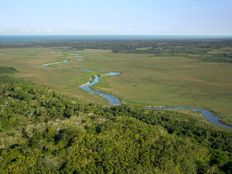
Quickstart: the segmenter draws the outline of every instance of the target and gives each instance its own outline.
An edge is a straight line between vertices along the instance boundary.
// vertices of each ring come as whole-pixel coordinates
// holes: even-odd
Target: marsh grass
[[[48,86],[63,94],[78,98],[90,102],[106,105],[108,105],[106,101],[98,96],[88,94],[78,88],[80,85],[87,82],[94,75],[113,71],[122,72],[121,76],[111,77],[104,77],[101,82],[93,87],[112,94],[122,99],[123,103],[134,105],[179,106],[177,105],[186,106],[201,107],[207,109],[212,110],[220,114],[223,120],[227,122],[232,122],[232,64],[226,63],[213,63],[201,61],[200,59],[193,59],[183,56],[156,56],[149,54],[115,53],[109,50],[96,50],[92,49],[79,51],[64,51],[58,48],[16,48],[12,49],[0,49],[4,54],[0,55],[1,66],[9,66],[17,69],[16,76],[22,77],[30,80],[35,83]],[[44,68],[40,65],[50,62],[63,60],[65,58],[71,58],[67,64],[59,64]],[[78,61],[74,58],[76,54],[82,56],[83,61]],[[86,72],[82,71],[81,68],[86,68],[94,71]]]

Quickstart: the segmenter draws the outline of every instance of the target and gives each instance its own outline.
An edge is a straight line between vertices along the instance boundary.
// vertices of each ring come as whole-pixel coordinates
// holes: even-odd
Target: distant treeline
[[[230,39],[226,40],[226,39],[219,40],[221,39],[209,40],[211,39],[205,40],[192,40],[188,39],[190,40],[91,40],[69,41],[56,41],[27,42],[19,42],[21,43],[14,42],[10,42],[8,43],[4,42],[0,43],[0,48],[12,48],[35,47],[67,47],[77,49],[103,49],[119,51],[133,51],[142,52],[145,50],[139,50],[137,49],[144,48],[150,48],[147,50],[157,50],[157,48],[162,48],[162,47],[171,49],[168,51],[173,51],[178,50],[184,47],[185,48],[195,48],[208,49],[212,48],[213,49],[227,47],[231,47],[232,45],[232,40]]]
[[[227,63],[232,63],[232,50],[231,53],[223,53],[219,54],[209,55],[202,57],[202,60],[210,62],[219,62],[224,63],[222,62]]]
[[[0,43],[0,48],[13,48],[36,47],[63,47],[66,51],[73,50],[94,49],[98,49],[111,50],[115,53],[135,53],[142,54],[146,53],[161,56],[186,56],[196,58],[200,58],[201,60],[215,62],[226,62],[231,63],[232,51],[232,40],[228,39],[229,40],[223,39],[217,39],[211,40],[213,39],[189,40],[191,39],[187,40],[95,40],[65,41],[57,41],[53,42],[49,41],[45,42],[27,42],[19,43],[15,42],[7,43]],[[224,48],[230,48],[225,52],[221,52],[213,54],[209,54],[210,51],[223,49]]]

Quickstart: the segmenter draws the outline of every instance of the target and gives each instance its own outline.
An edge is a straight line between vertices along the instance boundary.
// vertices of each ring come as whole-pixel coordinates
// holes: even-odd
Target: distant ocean
[[[224,36],[216,35],[211,35],[213,36],[207,35],[196,36],[190,35],[183,35],[179,36],[171,35],[0,35],[0,43],[23,42],[44,42],[51,41],[49,42],[60,41],[64,41],[93,40],[184,40],[205,39],[232,39],[232,35],[228,36],[222,35]]]

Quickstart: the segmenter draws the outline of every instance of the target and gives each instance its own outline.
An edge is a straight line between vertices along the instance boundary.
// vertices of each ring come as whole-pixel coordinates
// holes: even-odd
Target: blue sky
[[[162,35],[232,35],[232,0],[0,0],[0,35],[17,34],[66,34],[89,35]]]

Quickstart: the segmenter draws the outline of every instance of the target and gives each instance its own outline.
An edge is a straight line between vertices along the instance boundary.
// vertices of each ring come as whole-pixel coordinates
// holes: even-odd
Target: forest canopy
[[[36,86],[28,82],[10,77],[5,75],[0,75],[0,135],[1,139],[0,152],[0,169],[1,173],[113,173],[231,173],[232,160],[232,136],[230,131],[215,127],[207,122],[192,118],[188,120],[188,115],[169,111],[150,111],[139,108],[133,108],[124,105],[115,107],[104,107],[93,104],[84,103],[78,100],[62,96],[48,88]]]

